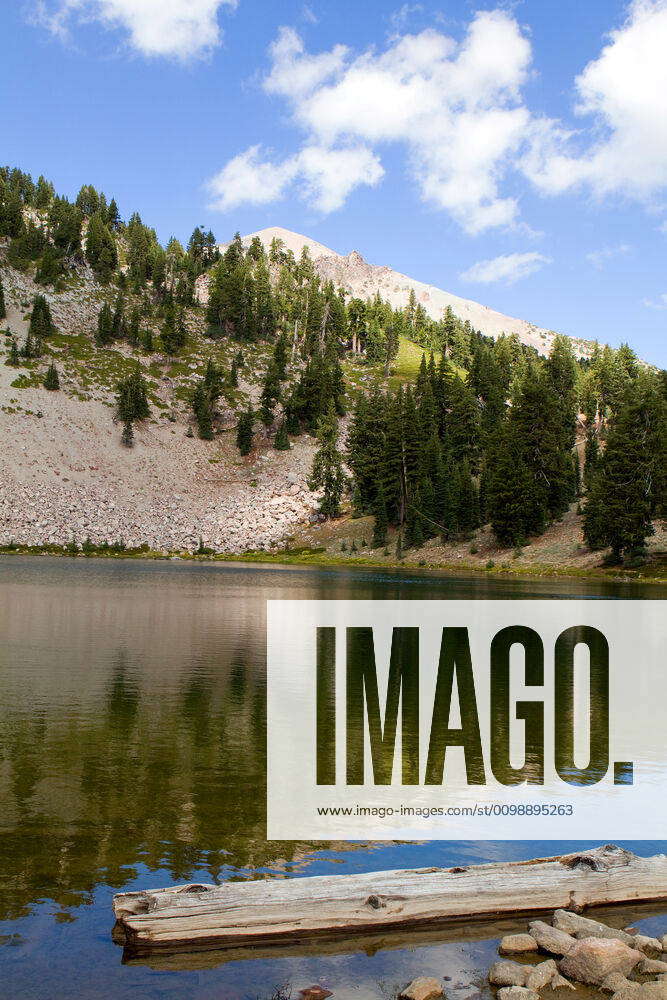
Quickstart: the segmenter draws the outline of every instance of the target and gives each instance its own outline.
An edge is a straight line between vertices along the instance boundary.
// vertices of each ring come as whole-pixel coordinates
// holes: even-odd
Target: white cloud
[[[471,22],[462,43],[432,29],[392,38],[383,51],[369,50],[357,55],[341,44],[319,54],[308,54],[300,37],[292,28],[283,28],[270,49],[271,69],[263,84],[268,93],[284,98],[305,137],[302,151],[294,155],[305,165],[310,148],[340,153],[351,147],[365,154],[345,157],[345,179],[334,196],[322,196],[310,180],[317,204],[338,207],[357,183],[375,183],[381,174],[376,148],[398,143],[406,151],[408,166],[423,199],[451,213],[466,231],[475,234],[491,227],[513,225],[518,215],[517,200],[501,192],[502,182],[517,156],[531,118],[519,95],[531,61],[531,46],[512,16],[499,10],[478,13]]]
[[[129,35],[130,45],[145,56],[173,57],[184,59],[204,55],[221,43],[221,32],[217,20],[220,7],[236,7],[236,0],[54,0],[38,0],[35,9],[35,19],[61,38],[67,35],[73,23],[96,21],[110,29],[121,29]]]
[[[647,298],[643,300],[643,304],[645,307],[657,310],[663,310],[667,309],[667,294],[663,293],[656,298],[658,299],[652,300]]]
[[[576,189],[590,190],[598,198],[619,194],[650,204],[667,186],[667,117],[663,110],[667,87],[667,0],[632,0],[624,24],[610,34],[600,52],[575,79],[575,110],[581,129],[534,113],[526,104],[522,91],[531,71],[531,43],[511,12],[499,9],[479,12],[472,17],[461,41],[432,28],[413,34],[397,33],[381,47],[356,52],[341,44],[319,53],[309,52],[294,28],[282,28],[270,49],[270,69],[264,81],[264,91],[285,101],[294,124],[302,131],[301,145],[286,162],[292,163],[308,149],[328,150],[363,149],[366,155],[347,159],[344,182],[330,198],[302,170],[296,172],[303,192],[321,206],[341,205],[357,184],[368,183],[369,157],[373,157],[376,183],[380,157],[389,146],[401,149],[417,193],[426,202],[448,213],[472,236],[498,226],[520,231],[518,184],[528,178],[541,194],[554,195]],[[397,24],[413,10],[409,5],[399,10]]]
[[[606,246],[586,254],[586,258],[597,270],[602,270],[608,261],[617,257],[626,256],[632,252],[632,248],[627,244],[620,244],[613,246]]]
[[[667,0],[636,0],[630,5],[625,25],[612,32],[599,57],[590,62],[576,80],[577,99],[576,112],[599,137],[591,143],[549,119],[533,123],[532,150],[526,161],[526,173],[544,193],[556,194],[578,186],[587,186],[599,197],[617,194],[648,201],[667,186],[667,120],[664,103],[667,86]]]
[[[540,269],[545,264],[551,263],[551,258],[536,252],[528,252],[503,255],[490,259],[477,262],[459,276],[462,280],[468,282],[488,284],[500,282],[510,284],[527,277]]]
[[[404,29],[406,25],[414,15],[423,12],[423,5],[420,3],[411,4],[406,2],[402,6],[391,13],[388,19],[390,25],[394,32],[398,32]]]
[[[384,174],[381,164],[371,151],[361,146],[333,149],[320,146],[307,146],[297,154],[280,162],[262,159],[261,147],[254,146],[229,161],[223,169],[208,182],[207,187],[212,197],[210,209],[226,211],[244,204],[261,205],[270,203],[283,197],[292,184],[299,182],[302,196],[320,211],[327,213],[340,208],[353,189],[361,185],[375,185]]]

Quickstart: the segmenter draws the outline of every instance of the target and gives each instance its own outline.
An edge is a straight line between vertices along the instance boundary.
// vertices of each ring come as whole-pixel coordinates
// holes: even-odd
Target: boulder
[[[540,1000],[539,993],[531,989],[525,988],[518,986],[508,986],[500,989],[497,994],[498,1000]]]
[[[571,990],[575,990],[576,988],[573,984],[566,979],[557,972],[553,977],[550,982],[552,990],[560,988],[567,988]]]
[[[613,994],[622,990],[631,988],[637,984],[627,979],[627,977],[617,972],[615,972],[606,977],[600,985],[600,991]]]
[[[597,921],[582,916],[570,911],[560,909],[555,911],[553,919],[553,926],[579,939],[583,939],[588,937],[611,938],[620,940],[631,948],[635,946],[636,938],[625,931],[619,930]]]
[[[554,976],[558,974],[558,969],[554,959],[549,959],[537,965],[529,967],[529,974],[525,982],[525,986],[530,989],[533,989],[538,991],[551,982]]]
[[[618,972],[627,976],[644,958],[641,952],[629,947],[620,940],[589,937],[577,941],[559,963],[560,972],[567,977],[587,984],[600,985],[611,973]]]
[[[661,942],[662,946],[662,950],[667,953],[667,934],[665,934],[662,938]]]
[[[637,967],[637,971],[645,975],[654,975],[667,973],[667,962],[652,959],[644,957]]]
[[[534,938],[541,949],[553,955],[560,956],[566,955],[576,943],[575,939],[567,933],[550,925],[540,920],[529,923],[529,933]]]
[[[643,984],[635,983],[631,983],[626,987],[613,994],[612,1000],[667,1000],[667,982],[648,982]]]
[[[493,985],[498,986],[524,986],[528,977],[534,967],[511,961],[497,961],[491,968],[488,975],[489,982]]]
[[[399,1000],[434,1000],[443,997],[443,991],[441,983],[433,977],[419,977],[411,982],[399,995]]]
[[[502,955],[515,954],[524,954],[538,951],[538,944],[534,937],[527,933],[519,933],[503,936],[499,946],[499,952]]]
[[[638,933],[632,936],[632,942],[630,946],[639,950],[650,957],[662,954],[662,943],[656,938]]]

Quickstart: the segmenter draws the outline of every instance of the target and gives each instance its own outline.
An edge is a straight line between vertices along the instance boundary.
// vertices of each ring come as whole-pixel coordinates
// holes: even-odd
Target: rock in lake
[[[540,920],[529,923],[529,933],[534,938],[541,949],[553,955],[560,956],[566,955],[576,944],[576,939],[569,934],[546,923]]]
[[[667,962],[647,958],[643,958],[638,967],[637,971],[645,975],[654,975],[667,973]]]
[[[631,938],[631,946],[651,957],[662,954],[662,943],[658,939],[638,933]]]
[[[622,989],[613,995],[612,1000],[667,1000],[667,982],[648,982],[643,984],[635,983],[629,983],[628,987]]]
[[[553,991],[559,988],[566,988],[571,990],[575,990],[577,988],[574,985],[558,973],[551,979],[550,984]]]
[[[539,993],[531,989],[525,988],[518,986],[508,986],[500,989],[497,994],[498,1000],[540,1000]]]
[[[629,947],[618,939],[589,937],[576,942],[558,965],[562,974],[569,978],[588,984],[599,985],[614,971],[627,976],[644,958],[642,953]]]
[[[517,954],[524,954],[538,951],[538,945],[534,937],[527,933],[519,933],[503,936],[499,946],[499,952],[502,955]]]
[[[637,984],[629,980],[621,973],[615,972],[606,977],[600,985],[600,989],[602,992],[614,994],[622,990],[630,988],[637,985]]]
[[[441,983],[433,977],[419,977],[411,982],[399,995],[399,1000],[434,1000],[443,997],[443,991]]]
[[[529,974],[525,982],[525,986],[530,989],[533,989],[538,991],[551,982],[554,976],[558,975],[558,970],[555,962],[552,958],[535,966],[529,966]]]
[[[511,961],[496,961],[489,971],[488,977],[490,984],[498,986],[524,986],[531,972],[534,967]]]
[[[630,947],[636,947],[636,938],[624,931],[613,928],[607,925],[582,916],[570,911],[560,909],[555,911],[553,919],[553,926],[579,939],[590,937],[618,939]]]

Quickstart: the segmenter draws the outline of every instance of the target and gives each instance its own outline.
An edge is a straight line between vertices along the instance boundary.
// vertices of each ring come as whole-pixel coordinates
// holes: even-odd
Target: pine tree
[[[124,303],[122,293],[119,293],[116,299],[112,321],[112,335],[113,339],[121,339],[124,335],[125,331],[124,316]]]
[[[171,356],[177,356],[185,345],[187,338],[183,315],[181,311],[176,311],[172,303],[169,303],[165,310],[165,317],[161,335],[163,347],[166,353]]]
[[[15,337],[12,337],[9,353],[5,363],[7,366],[18,367],[20,364],[20,357],[17,342]]]
[[[213,420],[215,408],[222,391],[222,374],[213,361],[209,358],[204,375],[195,388],[192,399],[192,405],[198,427],[199,438],[210,441],[213,437]]]
[[[667,427],[664,398],[654,377],[644,373],[629,385],[611,423],[605,450],[594,478],[584,515],[584,533],[587,543],[593,549],[610,547],[613,561],[631,560],[643,557],[647,538],[653,534],[652,518],[664,511],[667,476]]]
[[[119,382],[116,399],[116,416],[123,424],[122,443],[128,447],[132,447],[134,440],[133,425],[135,421],[140,421],[150,416],[150,408],[148,400],[147,386],[137,361],[135,369],[128,377]]]
[[[229,374],[229,386],[232,388],[237,388],[239,383],[238,376],[238,365],[237,358],[233,358]]]
[[[273,357],[273,365],[276,376],[279,381],[284,381],[286,378],[286,370],[288,359],[288,346],[287,339],[284,333],[280,333],[275,345]]]
[[[330,402],[327,413],[320,418],[317,432],[318,450],[315,456],[309,482],[310,489],[322,491],[319,507],[319,512],[328,518],[336,517],[339,513],[341,500],[347,484],[341,452],[338,446],[339,429],[337,416],[333,402]]]
[[[140,339],[140,331],[141,315],[139,307],[135,306],[132,310],[127,327],[127,335],[128,343],[133,347],[138,346]]]
[[[44,379],[44,388],[51,390],[59,390],[60,388],[59,376],[55,365],[52,363],[47,370]]]
[[[513,546],[524,544],[530,536],[539,534],[544,530],[546,513],[543,491],[535,478],[535,471],[526,453],[519,430],[513,421],[507,421],[497,430],[488,452],[488,468],[485,479],[486,504],[490,523],[497,539],[502,545]]]
[[[591,491],[594,482],[599,469],[600,453],[598,439],[595,429],[591,424],[587,430],[585,447],[583,481],[587,494]]]
[[[49,305],[45,297],[40,294],[34,296],[33,307],[29,327],[29,334],[38,341],[46,338],[52,334],[56,329],[52,319]]]
[[[0,274],[0,319],[6,318],[6,305],[5,300],[4,289],[2,280],[2,276]]]
[[[118,229],[121,221],[119,211],[115,199],[112,197],[108,207],[106,221],[110,230],[114,231]]]
[[[20,350],[20,355],[26,359],[32,359],[35,355],[35,351],[33,338],[29,330],[28,332],[26,338]]]
[[[154,342],[153,332],[151,328],[147,327],[143,332],[142,345],[145,352],[149,353],[153,353],[155,349]]]
[[[285,419],[280,424],[274,438],[274,449],[279,451],[290,450],[291,446],[288,435]]]
[[[386,544],[388,524],[386,501],[382,484],[380,483],[375,500],[374,507],[374,526],[372,547],[377,548],[384,547]]]
[[[95,213],[90,220],[86,236],[86,259],[98,280],[103,284],[107,284],[110,280],[118,265],[118,259],[115,240],[100,214]]]
[[[271,426],[274,417],[273,408],[280,399],[280,383],[275,366],[274,361],[270,361],[266,371],[262,393],[260,398],[261,402],[260,415],[263,422],[267,427]]]
[[[113,342],[114,319],[112,309],[108,302],[104,302],[98,315],[98,323],[96,335],[96,343],[100,346],[106,346]]]
[[[241,455],[245,456],[249,454],[252,448],[254,415],[251,402],[249,402],[246,410],[240,415],[237,427],[236,443]]]

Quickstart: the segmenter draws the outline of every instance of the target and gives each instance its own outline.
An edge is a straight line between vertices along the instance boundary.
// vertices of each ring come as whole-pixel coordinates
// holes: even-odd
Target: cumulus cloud
[[[305,134],[303,149],[294,156],[301,164],[300,176],[305,177],[309,148],[336,154],[344,165],[345,182],[339,182],[332,170],[321,170],[319,185],[309,182],[319,207],[337,207],[357,184],[376,183],[381,172],[377,148],[399,143],[406,152],[408,166],[423,199],[451,213],[468,233],[477,233],[492,227],[514,224],[518,214],[517,200],[501,192],[502,181],[517,155],[531,117],[521,98],[521,88],[529,72],[532,48],[514,18],[500,10],[477,13],[461,42],[432,29],[391,38],[382,52],[372,49],[356,55],[341,44],[319,54],[308,53],[300,36],[291,28],[282,28],[270,49],[271,67],[263,85],[266,91],[287,101],[293,120]]]
[[[221,43],[221,33],[218,22],[218,12],[223,7],[236,7],[236,0],[54,0],[39,0],[35,8],[35,19],[56,35],[65,38],[75,23],[95,21],[110,29],[122,29],[128,36],[130,45],[142,54],[148,56],[176,57],[183,60],[204,55]]]
[[[512,284],[521,279],[525,278],[539,270],[545,264],[551,263],[551,258],[536,252],[527,252],[503,255],[490,259],[477,262],[464,272],[460,274],[460,278],[466,282],[486,284],[499,283]]]
[[[340,208],[354,188],[361,185],[375,185],[384,174],[381,164],[371,151],[361,146],[333,149],[320,146],[306,146],[298,154],[277,162],[263,157],[261,146],[254,146],[229,161],[223,169],[209,181],[207,186],[211,196],[210,209],[226,211],[244,204],[261,205],[270,203],[283,197],[291,186],[298,183],[301,195],[320,211],[327,213]]]
[[[591,252],[586,255],[586,259],[598,270],[602,270],[607,262],[617,257],[626,256],[632,252],[632,248],[627,244],[618,244],[614,246],[606,246]]]
[[[591,143],[581,131],[575,133],[550,119],[533,122],[531,151],[525,162],[527,176],[545,193],[556,194],[580,186],[587,186],[599,197],[616,194],[647,201],[667,187],[667,117],[664,110],[664,96],[667,89],[667,0],[636,0],[629,7],[627,19],[622,27],[612,32],[600,55],[586,66],[575,82],[577,96],[576,113],[597,138]]]
[[[664,95],[667,91],[667,0],[632,0],[624,23],[607,37],[600,51],[575,80],[574,126],[536,113],[527,106],[522,92],[532,70],[532,49],[527,35],[511,12],[499,9],[477,12],[459,40],[433,28],[408,34],[401,19],[413,9],[402,7],[396,23],[400,30],[381,46],[358,52],[340,44],[320,52],[310,52],[294,28],[282,28],[269,50],[270,68],[262,84],[268,94],[283,101],[303,138],[287,162],[292,165],[294,182],[321,207],[338,206],[357,185],[378,181],[380,157],[390,146],[401,149],[416,192],[426,202],[448,213],[471,236],[499,226],[520,231],[518,192],[527,179],[544,195],[555,195],[579,188],[601,197],[619,195],[654,203],[667,186],[667,117],[664,113]],[[337,180],[331,171],[322,171],[319,184],[308,179],[306,168],[294,171],[293,164],[313,148],[320,151],[365,150],[364,155],[348,156],[344,181],[328,195],[327,186]]]

